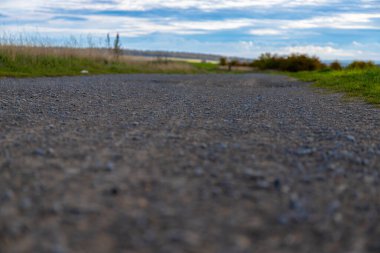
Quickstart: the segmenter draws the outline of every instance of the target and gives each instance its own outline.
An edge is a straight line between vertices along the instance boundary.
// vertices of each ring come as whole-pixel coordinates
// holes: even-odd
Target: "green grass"
[[[51,48],[21,47],[12,46],[0,47],[0,77],[30,77],[53,76],[65,76],[80,75],[82,70],[87,70],[91,74],[119,74],[123,73],[127,74],[144,73],[186,74],[209,73],[218,72],[218,65],[210,63],[193,63],[173,61],[160,61],[141,59],[134,59],[133,57],[123,56],[117,59],[112,55],[107,55],[102,51],[94,49],[94,50],[62,48],[63,49]]]
[[[348,96],[359,97],[370,103],[375,104],[380,104],[380,68],[374,67],[375,68],[364,69],[333,71],[318,71],[310,72],[288,73],[287,74],[300,80],[310,82],[314,82],[315,87],[327,88],[336,92],[345,92]]]
[[[215,73],[226,72],[220,69],[218,64],[212,63],[193,62],[192,62],[190,64],[195,67],[198,71],[208,73]]]
[[[100,74],[105,73],[115,73],[120,72],[121,65],[117,63],[110,63],[98,62],[88,59],[76,58],[74,57],[70,58],[51,56],[44,56],[34,57],[26,55],[18,55],[13,59],[4,55],[0,55],[0,76],[17,77],[26,77],[47,76],[76,75],[80,74],[81,70],[85,69],[92,73]]]

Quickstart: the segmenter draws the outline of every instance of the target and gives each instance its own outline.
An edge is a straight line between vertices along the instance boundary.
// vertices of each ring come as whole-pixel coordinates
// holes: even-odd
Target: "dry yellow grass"
[[[0,44],[0,76],[34,76],[47,75],[51,76],[62,75],[72,75],[79,74],[82,69],[89,70],[91,74],[104,73],[196,73],[203,71],[194,65],[186,62],[174,61],[161,61],[156,58],[122,55],[116,56],[111,49],[91,48],[50,47],[48,46],[29,46]]]
[[[105,60],[112,61],[129,62],[140,61],[144,62],[149,61],[153,61],[153,58],[132,56],[128,56],[122,55],[116,58],[112,51],[112,50],[93,48],[81,48],[59,47],[31,46],[5,45],[0,45],[0,52],[5,53],[14,59],[18,55],[25,55],[35,57],[47,56],[62,57],[67,58],[74,57],[90,59],[97,60]]]

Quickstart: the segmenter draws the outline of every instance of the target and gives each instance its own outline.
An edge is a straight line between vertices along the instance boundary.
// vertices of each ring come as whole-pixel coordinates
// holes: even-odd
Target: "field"
[[[314,82],[314,86],[324,88],[330,89],[337,92],[343,92],[352,97],[358,97],[362,98],[367,102],[375,104],[380,104],[380,68],[374,67],[375,68],[363,69],[346,70],[336,71],[324,71],[306,72],[292,73],[287,75],[295,77],[303,81]]]
[[[179,74],[190,74],[212,72],[218,71],[218,65],[211,63],[206,63],[190,62],[174,60],[162,60],[151,58],[120,55],[115,55],[112,50],[92,48],[86,49],[80,48],[58,47],[32,46],[0,45],[0,76],[17,77],[61,76],[79,75],[84,69],[91,74],[117,74],[124,73],[128,74],[137,73],[156,73]]]
[[[183,74],[227,73],[229,69],[225,66],[220,66],[214,62],[205,62],[187,59],[169,58],[162,59],[152,57],[132,56],[120,54],[115,54],[112,48],[108,49],[99,47],[79,48],[78,46],[54,47],[47,45],[0,43],[0,77],[30,77],[53,76],[69,76],[80,75],[84,71],[89,74],[136,74],[140,73]],[[306,71],[293,73],[287,72],[280,72],[307,82],[314,82],[315,87],[327,88],[337,92],[345,92],[349,96],[361,97],[370,103],[380,104],[380,68],[376,67],[364,69],[346,69],[335,71],[326,69],[315,71]],[[252,72],[254,70],[250,67],[245,67],[233,66],[232,73]]]

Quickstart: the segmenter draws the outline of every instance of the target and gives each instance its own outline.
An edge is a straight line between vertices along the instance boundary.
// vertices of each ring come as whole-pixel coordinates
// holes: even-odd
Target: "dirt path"
[[[38,252],[43,253],[90,252],[167,253],[190,252],[198,253],[283,252],[342,252],[346,253],[380,252],[380,112],[371,106],[356,102],[350,103],[342,102],[340,95],[322,95],[305,84],[279,77],[258,75],[211,75],[197,76],[131,75],[29,79],[0,79],[0,252]]]

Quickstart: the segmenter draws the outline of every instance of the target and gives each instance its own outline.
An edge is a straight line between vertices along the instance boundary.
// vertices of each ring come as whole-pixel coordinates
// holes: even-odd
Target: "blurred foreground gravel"
[[[343,252],[347,253],[380,252],[380,115],[378,109],[360,102],[344,102],[338,94],[322,94],[307,84],[293,81],[285,77],[254,74],[250,75],[119,75],[83,77],[25,79],[0,79],[0,253],[34,252],[61,253],[77,252],[174,253],[180,252],[209,253]]]

